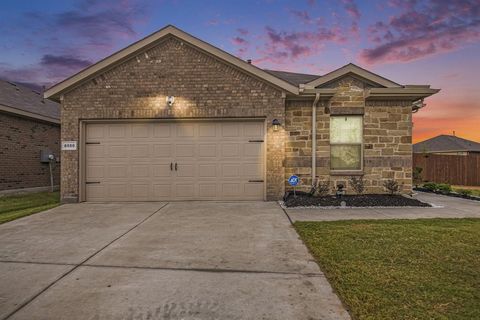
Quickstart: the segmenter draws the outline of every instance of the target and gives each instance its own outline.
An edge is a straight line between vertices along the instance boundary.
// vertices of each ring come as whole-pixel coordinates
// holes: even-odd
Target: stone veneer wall
[[[214,118],[237,117],[265,117],[267,125],[267,162],[266,173],[267,199],[280,199],[284,192],[284,131],[272,132],[271,121],[276,118],[285,123],[285,101],[280,90],[237,69],[171,36],[157,45],[86,82],[64,95],[61,114],[62,124],[62,140],[79,140],[79,124],[81,119],[134,119],[157,118]],[[77,201],[79,194],[79,151],[62,151],[62,172],[61,195],[64,202]],[[175,103],[172,108],[166,107],[165,96],[175,96]]]
[[[354,193],[348,181],[350,175],[331,175],[330,168],[329,125],[330,114],[355,114],[364,113],[364,159],[363,174],[367,193],[384,193],[383,181],[393,178],[401,184],[403,193],[410,193],[412,186],[412,118],[411,101],[394,100],[390,101],[365,101],[364,93],[368,85],[352,77],[346,77],[327,86],[338,89],[337,94],[328,101],[321,100],[317,107],[317,150],[316,154],[317,168],[316,174],[321,179],[330,181],[332,188],[340,182],[347,187],[347,193]],[[285,127],[286,133],[285,162],[286,166],[285,170],[286,178],[292,174],[300,175],[302,182],[301,190],[309,190],[311,183],[311,117],[313,100],[305,101],[286,101],[286,120]],[[292,189],[286,181],[286,190]]]

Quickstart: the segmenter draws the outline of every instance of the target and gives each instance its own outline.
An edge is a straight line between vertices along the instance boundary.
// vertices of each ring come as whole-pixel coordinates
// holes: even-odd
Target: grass
[[[480,219],[427,219],[422,220],[399,220],[312,222],[295,222],[296,229],[341,299],[349,309],[353,319],[480,319]]]
[[[471,191],[471,195],[475,196],[480,197],[480,186],[452,186],[453,191],[458,192],[458,191],[463,189],[465,190],[469,190]]]
[[[59,192],[40,192],[29,194],[8,196],[0,197],[0,224],[42,211],[55,207],[59,205]]]

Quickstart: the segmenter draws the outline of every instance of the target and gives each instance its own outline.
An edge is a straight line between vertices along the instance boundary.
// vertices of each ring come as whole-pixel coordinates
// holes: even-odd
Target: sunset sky
[[[226,51],[246,59],[252,59],[255,65],[264,68],[321,75],[352,62],[392,80],[404,84],[429,84],[434,88],[441,88],[441,92],[426,100],[427,106],[414,116],[414,142],[442,134],[451,134],[454,130],[457,136],[480,141],[480,0],[416,1],[389,0],[371,1],[348,0],[338,1],[317,1],[313,0],[279,1],[271,0],[243,1],[102,1],[90,0],[68,1],[37,1],[0,1],[0,78],[41,86],[55,83],[135,41],[167,25],[172,24]]]

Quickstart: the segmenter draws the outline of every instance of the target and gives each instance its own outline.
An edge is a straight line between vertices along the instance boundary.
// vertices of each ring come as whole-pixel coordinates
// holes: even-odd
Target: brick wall
[[[285,123],[285,102],[280,90],[239,70],[224,63],[175,38],[171,37],[158,45],[102,74],[65,94],[62,104],[62,140],[79,140],[79,119],[127,119],[150,118],[190,118],[265,117],[267,125],[267,153],[266,182],[268,199],[279,199],[283,194],[284,171],[283,166],[285,149],[283,136],[285,131],[272,132],[271,123],[274,117]],[[77,201],[79,194],[79,156],[78,151],[67,151],[62,153],[62,200],[67,201]],[[166,107],[165,96],[175,96],[175,103],[172,108]]]
[[[317,108],[317,143],[316,160],[317,164],[316,173],[321,179],[330,181],[332,188],[340,182],[347,187],[347,193],[353,192],[348,182],[351,175],[331,175],[330,168],[329,123],[331,114],[364,114],[364,142],[363,175],[366,185],[366,193],[384,193],[383,181],[390,179],[395,179],[401,184],[403,193],[410,193],[412,186],[412,124],[411,101],[365,101],[364,93],[368,86],[360,81],[351,77],[346,77],[327,86],[339,90],[329,101],[321,100]],[[309,190],[311,183],[311,117],[313,100],[305,101],[286,101],[286,136],[285,167],[286,178],[292,174],[298,174],[302,181],[302,186],[298,189]],[[286,189],[291,189],[286,181]]]
[[[60,126],[48,123],[4,113],[0,113],[0,190],[6,190],[46,186],[50,186],[50,179],[49,166],[40,162],[40,154],[41,150],[48,149],[59,155],[60,137]],[[58,186],[59,182],[60,164],[58,164],[54,172],[54,184]]]

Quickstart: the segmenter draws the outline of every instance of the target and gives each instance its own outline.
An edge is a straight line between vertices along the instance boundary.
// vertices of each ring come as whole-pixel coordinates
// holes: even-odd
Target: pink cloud
[[[368,64],[373,64],[381,62],[405,62],[444,52],[455,50],[467,44],[480,39],[480,7],[477,1],[429,1],[418,4],[414,1],[396,1],[391,1],[390,5],[400,8],[401,11],[399,15],[391,17],[388,22],[379,21],[369,26],[370,41],[376,44],[373,48],[363,50],[360,54],[361,61]]]

